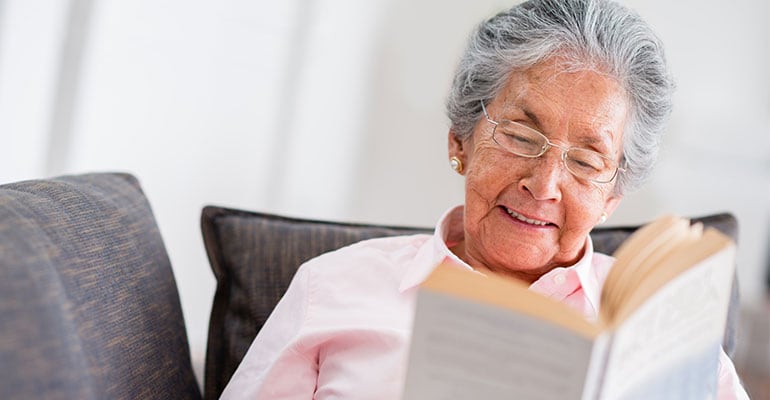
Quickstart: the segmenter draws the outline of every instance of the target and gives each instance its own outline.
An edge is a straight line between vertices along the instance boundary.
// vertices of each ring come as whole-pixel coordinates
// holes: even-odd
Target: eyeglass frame
[[[542,156],[551,148],[556,148],[562,151],[561,157],[562,163],[567,171],[575,177],[579,179],[583,179],[598,184],[605,184],[610,183],[615,180],[620,172],[624,172],[627,170],[621,164],[610,157],[599,152],[582,147],[572,146],[568,147],[551,142],[542,132],[517,122],[509,120],[501,120],[514,124],[520,125],[540,135],[545,140],[545,144],[542,148],[540,153],[536,155],[527,155],[514,152],[499,143],[495,136],[496,129],[501,123],[490,118],[483,101],[484,100],[480,100],[481,107],[486,120],[493,125],[492,138],[494,142],[508,152],[517,156],[534,159]],[[577,149],[592,152],[609,161],[615,168],[613,175],[609,180],[603,181],[580,176],[570,169],[567,163],[567,152],[573,149]]]

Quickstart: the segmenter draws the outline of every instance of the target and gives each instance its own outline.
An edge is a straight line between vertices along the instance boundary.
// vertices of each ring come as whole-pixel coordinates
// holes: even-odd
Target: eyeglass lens
[[[493,140],[510,152],[520,156],[533,158],[541,156],[551,147],[557,147],[563,151],[563,160],[567,169],[577,177],[598,182],[610,182],[614,177],[618,167],[612,160],[601,154],[592,150],[577,147],[565,148],[549,143],[547,138],[539,132],[519,123],[505,120],[498,122],[494,129]]]

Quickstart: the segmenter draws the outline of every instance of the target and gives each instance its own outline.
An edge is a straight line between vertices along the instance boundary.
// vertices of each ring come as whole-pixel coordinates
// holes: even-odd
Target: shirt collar
[[[592,308],[595,314],[598,310],[598,300],[600,296],[601,285],[594,267],[595,262],[592,242],[590,235],[586,240],[583,256],[572,266],[564,267],[559,267],[552,269],[530,285],[530,289],[545,296],[561,302],[574,293],[581,289],[584,296]]]
[[[602,285],[603,281],[600,281],[594,268],[594,253],[592,240],[589,234],[586,241],[584,256],[573,267],[576,271],[585,295],[596,313],[598,311]]]
[[[428,277],[435,267],[445,259],[450,259],[455,265],[472,271],[473,269],[448,249],[450,246],[464,238],[464,227],[463,223],[464,213],[464,206],[456,206],[445,212],[436,225],[433,236],[421,245],[416,255],[406,270],[406,273],[401,282],[399,289],[402,292],[421,284]]]

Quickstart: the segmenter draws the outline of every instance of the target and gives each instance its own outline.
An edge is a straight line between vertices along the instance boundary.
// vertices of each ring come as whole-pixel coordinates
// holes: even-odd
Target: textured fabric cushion
[[[373,225],[359,225],[289,218],[268,214],[211,206],[203,208],[201,223],[203,237],[210,262],[217,281],[217,286],[210,321],[205,372],[204,392],[207,399],[217,398],[225,386],[259,330],[287,288],[299,265],[305,261],[320,254],[366,238],[418,233],[431,233],[431,228],[388,227]],[[591,233],[596,251],[611,254],[638,226],[597,228]],[[719,229],[735,238],[737,230],[736,220],[727,214],[694,219]],[[734,343],[734,330],[730,328],[726,345],[730,352]],[[734,320],[735,310],[730,317]]]
[[[0,186],[0,371],[0,399],[200,399],[200,392],[192,371],[188,343],[178,295],[169,260],[149,205],[136,179],[126,174],[88,174],[43,180],[19,182]]]

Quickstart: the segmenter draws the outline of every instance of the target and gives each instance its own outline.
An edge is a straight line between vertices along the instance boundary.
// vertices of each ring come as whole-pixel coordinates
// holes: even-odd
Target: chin
[[[520,244],[507,247],[505,253],[497,258],[501,261],[500,265],[506,270],[525,274],[530,273],[544,273],[551,269],[549,267],[552,263],[553,254],[543,252],[539,246],[534,246],[530,244]],[[528,255],[525,257],[520,257],[523,255]]]

